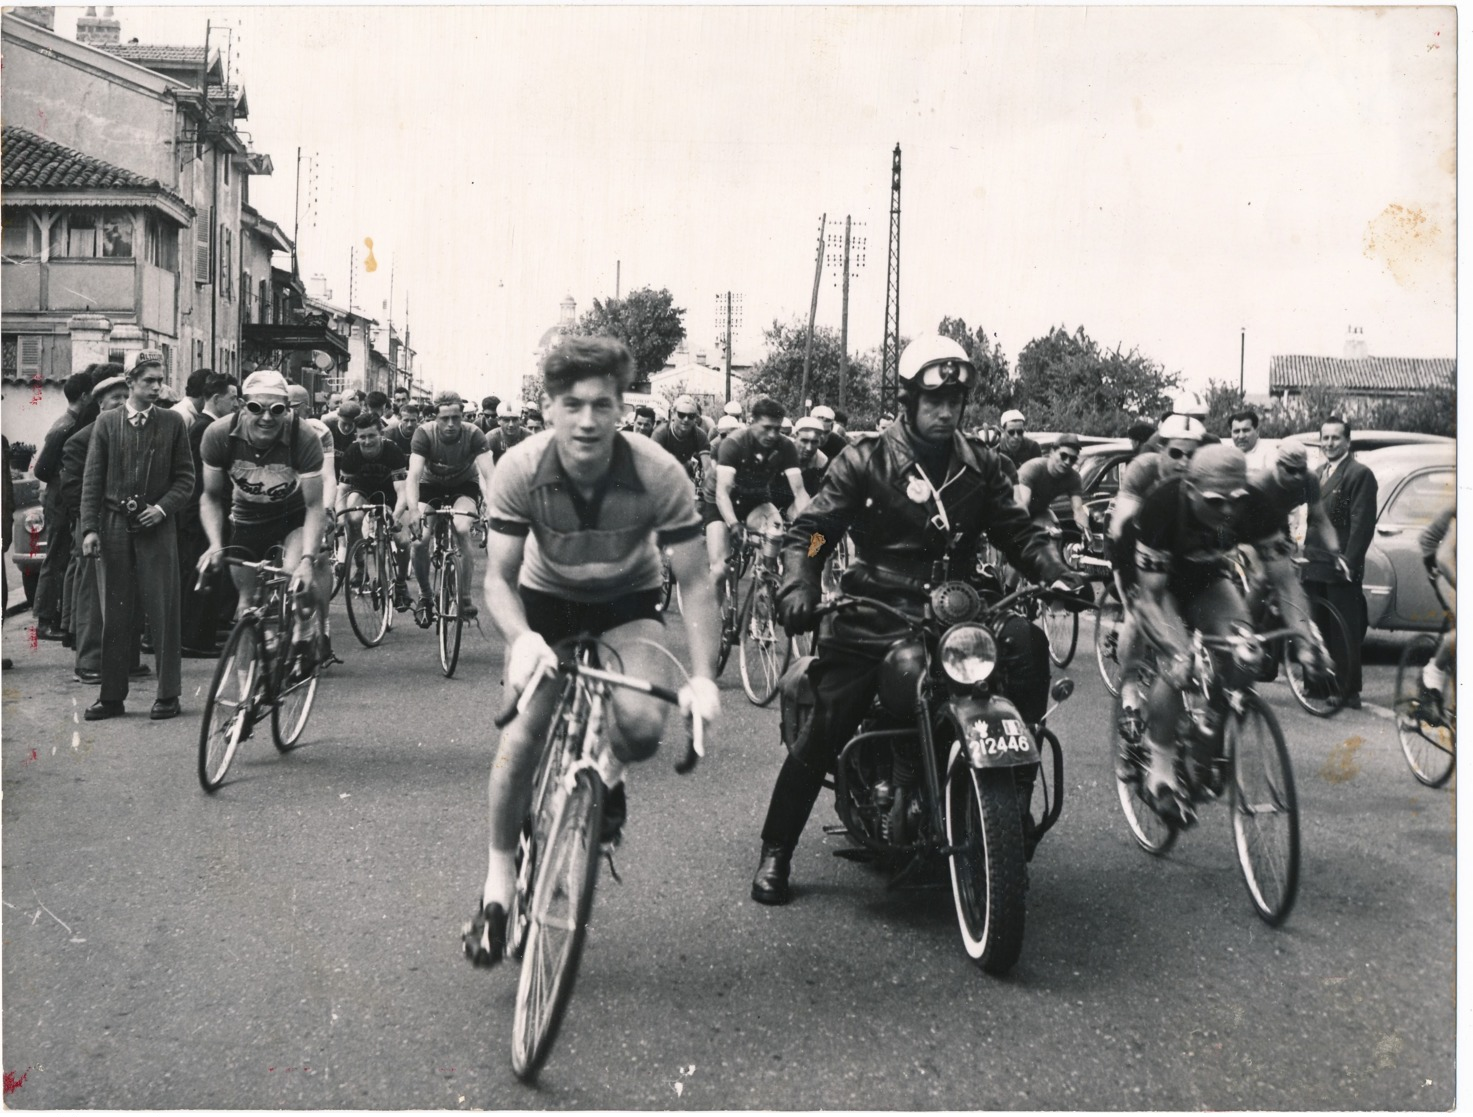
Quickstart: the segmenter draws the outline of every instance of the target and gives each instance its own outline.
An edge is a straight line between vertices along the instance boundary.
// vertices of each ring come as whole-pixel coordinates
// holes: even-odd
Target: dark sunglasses
[[[1194,451],[1185,450],[1175,447],[1168,447],[1165,452],[1169,458],[1175,461],[1179,461],[1184,459],[1190,460],[1193,455]]]
[[[1305,475],[1308,471],[1306,466],[1293,466],[1280,464],[1279,468],[1288,476],[1295,477]]]
[[[256,401],[246,401],[244,406],[253,415],[260,415],[268,411],[274,417],[280,417],[288,410],[288,405],[280,402],[268,405],[264,405]]]
[[[1073,464],[1079,460],[1079,455],[1074,453],[1069,453],[1060,451],[1058,455],[1061,462],[1065,464]]]
[[[693,419],[697,418],[697,413],[693,412],[676,412],[675,417],[679,419]]]

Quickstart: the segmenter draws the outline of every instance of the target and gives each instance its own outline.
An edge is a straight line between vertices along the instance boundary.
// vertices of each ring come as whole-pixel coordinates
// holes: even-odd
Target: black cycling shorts
[[[519,586],[519,594],[523,603],[529,626],[549,644],[585,633],[596,636],[621,625],[644,619],[655,620],[663,624],[663,617],[658,608],[663,596],[661,590],[655,589],[625,594],[605,602],[591,603],[571,602],[547,593]]]
[[[479,501],[481,494],[479,483],[471,481],[449,486],[421,482],[419,496],[420,502],[439,509],[452,505],[457,498],[464,497],[474,501]],[[393,501],[387,501],[392,505]]]
[[[781,510],[785,505],[766,499],[745,498],[733,496],[732,505],[737,517],[737,524],[745,525],[747,518],[754,509],[766,503],[772,503]],[[702,507],[702,524],[703,528],[711,524],[724,522],[718,503],[714,500]]]
[[[392,491],[386,493],[379,491],[367,491],[354,487],[349,487],[346,491],[346,495],[356,494],[362,497],[367,504],[381,503],[385,505],[392,511],[396,504],[397,494]]]
[[[231,519],[230,544],[225,553],[229,556],[251,562],[260,562],[265,560],[267,553],[273,546],[283,545],[286,538],[292,531],[303,527],[305,522],[305,507],[289,511],[284,511],[279,515],[265,520],[241,522]]]

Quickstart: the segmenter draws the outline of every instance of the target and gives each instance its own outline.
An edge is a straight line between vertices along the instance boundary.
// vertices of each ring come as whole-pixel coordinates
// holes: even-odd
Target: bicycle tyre
[[[358,539],[349,551],[347,566],[350,572],[356,572],[361,566],[363,574],[358,586],[352,586],[352,573],[347,577],[344,596],[349,622],[360,643],[367,648],[377,647],[383,640],[387,631],[387,617],[385,611],[380,608],[378,598],[384,589],[381,576],[382,548],[375,542],[365,539]]]
[[[1422,717],[1420,699],[1422,670],[1435,652],[1438,639],[1426,633],[1417,636],[1403,649],[1398,663],[1394,707],[1399,744],[1411,772],[1420,783],[1432,788],[1441,788],[1451,778],[1455,765],[1455,674],[1451,671],[1443,693],[1444,711],[1454,711],[1453,715],[1432,723]]]
[[[1123,670],[1118,653],[1119,637],[1124,625],[1124,609],[1122,604],[1111,595],[1102,596],[1095,609],[1094,647],[1097,666],[1107,691],[1113,697],[1120,697],[1123,678]]]
[[[1344,707],[1344,683],[1336,674],[1325,680],[1313,680],[1297,660],[1296,642],[1293,637],[1285,637],[1281,646],[1281,663],[1292,695],[1301,708],[1315,717],[1328,718],[1338,714]],[[1327,601],[1311,601],[1311,613],[1325,646],[1329,648],[1350,646],[1349,630],[1340,612]]]
[[[1052,662],[1060,668],[1067,667],[1072,661],[1077,646],[1079,626],[1078,614],[1059,605],[1044,604],[1042,608],[1043,626],[1048,639],[1049,655]]]
[[[1120,737],[1119,720],[1124,704],[1118,695],[1112,710],[1110,731],[1118,797],[1129,829],[1136,843],[1148,854],[1159,857],[1165,855],[1173,846],[1180,831],[1177,824],[1159,815],[1145,789],[1145,771],[1144,743],[1131,746]]]
[[[760,571],[752,580],[739,620],[740,642],[738,648],[739,666],[744,689],[750,701],[758,707],[765,707],[776,694],[783,674],[791,657],[791,644],[777,621],[773,582]]]
[[[729,659],[732,647],[738,638],[740,621],[736,603],[739,582],[733,576],[729,565],[723,577],[725,581],[722,594],[719,616],[721,622],[716,669],[718,679]]]
[[[945,817],[948,845],[961,850],[948,858],[954,903],[964,948],[972,961],[988,974],[1003,974],[1015,965],[1021,953],[1026,920],[1027,869],[1019,801],[1012,769],[973,769],[959,754],[949,766],[945,790]]]
[[[656,605],[656,611],[663,613],[668,612],[672,597],[675,580],[668,555],[662,547],[660,554],[662,573],[662,581],[660,589],[660,598]]]
[[[516,997],[512,1044],[512,1070],[522,1081],[533,1081],[545,1061],[556,1038],[572,994],[586,934],[598,869],[599,839],[603,819],[605,788],[591,768],[578,772],[571,790],[562,798],[536,873],[532,892],[531,919],[524,947]]]
[[[436,619],[438,651],[443,674],[448,678],[453,676],[457,666],[461,643],[461,631],[463,622],[460,613],[460,603],[457,565],[453,551],[446,551],[439,573],[436,601],[437,615]]]
[[[1270,926],[1279,926],[1291,911],[1296,898],[1300,862],[1298,813],[1291,761],[1278,720],[1263,699],[1254,692],[1244,694],[1241,712],[1229,712],[1225,731],[1232,763],[1231,801],[1234,841],[1241,873],[1258,916]],[[1281,852],[1267,851],[1265,819],[1282,825]],[[1260,728],[1251,734],[1247,727],[1256,723]]]
[[[255,700],[263,666],[258,625],[255,617],[248,615],[236,622],[219,657],[202,714],[198,752],[198,776],[204,792],[214,793],[221,785],[246,730],[247,722],[255,718]]]
[[[322,665],[318,661],[309,675],[288,683],[297,659],[291,643],[283,643],[283,654],[276,667],[277,681],[271,716],[273,740],[278,751],[285,753],[295,747],[308,722],[318,686]]]

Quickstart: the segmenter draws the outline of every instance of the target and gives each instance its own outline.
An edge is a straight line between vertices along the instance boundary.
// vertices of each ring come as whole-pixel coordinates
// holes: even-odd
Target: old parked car
[[[1376,474],[1379,505],[1375,536],[1367,555],[1363,586],[1370,626],[1386,630],[1438,630],[1444,614],[1424,569],[1419,542],[1420,533],[1456,496],[1455,443],[1449,439],[1392,446],[1356,454],[1357,460]]]

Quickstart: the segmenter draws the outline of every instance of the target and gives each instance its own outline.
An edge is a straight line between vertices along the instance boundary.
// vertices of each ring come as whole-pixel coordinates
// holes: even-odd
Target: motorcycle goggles
[[[254,400],[246,400],[244,406],[250,414],[258,416],[267,412],[274,417],[281,417],[286,411],[289,406],[285,403],[279,402],[266,405]]]
[[[949,358],[925,365],[914,374],[906,382],[913,386],[918,386],[923,390],[930,391],[951,385],[969,386],[975,371],[971,363],[953,358]]]

